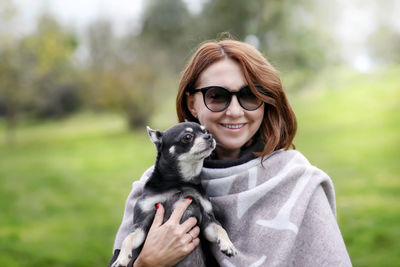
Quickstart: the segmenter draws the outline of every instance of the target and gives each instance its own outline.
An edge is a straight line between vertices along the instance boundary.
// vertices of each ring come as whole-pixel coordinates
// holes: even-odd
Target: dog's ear
[[[157,149],[157,151],[159,151],[161,150],[162,140],[163,132],[156,130],[151,129],[148,125],[146,128],[149,136],[150,136],[150,140],[154,143]]]

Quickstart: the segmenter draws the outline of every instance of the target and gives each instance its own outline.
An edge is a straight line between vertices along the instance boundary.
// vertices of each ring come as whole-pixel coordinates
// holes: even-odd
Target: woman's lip
[[[221,123],[222,126],[229,129],[240,129],[246,125],[246,123]]]

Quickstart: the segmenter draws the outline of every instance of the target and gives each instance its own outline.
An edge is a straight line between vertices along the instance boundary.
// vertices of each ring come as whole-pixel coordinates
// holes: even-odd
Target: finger
[[[200,239],[199,238],[195,238],[194,240],[193,238],[193,241],[187,245],[187,247],[190,252],[194,250],[199,244],[200,243]]]
[[[181,201],[180,201],[178,205],[175,208],[171,215],[169,220],[173,221],[171,222],[179,223],[183,215],[183,214],[191,203],[193,201],[190,199],[185,199]]]
[[[197,219],[195,217],[191,217],[189,218],[181,224],[181,228],[184,233],[186,233],[190,231],[197,223]]]
[[[188,234],[185,234],[183,238],[184,238],[184,243],[187,244],[185,243],[190,243],[195,239],[189,234],[191,233],[186,233]]]
[[[163,224],[164,214],[165,211],[163,205],[157,202],[156,207],[157,208],[155,216],[153,220],[152,227],[155,226],[161,226]]]
[[[193,239],[197,238],[200,232],[200,228],[197,226],[196,225],[193,229],[188,232],[192,237]]]
[[[198,236],[200,232],[200,228],[197,226],[195,227],[191,230],[188,232],[187,233],[184,238],[185,238],[185,242],[188,243],[193,242],[193,240],[195,240]]]

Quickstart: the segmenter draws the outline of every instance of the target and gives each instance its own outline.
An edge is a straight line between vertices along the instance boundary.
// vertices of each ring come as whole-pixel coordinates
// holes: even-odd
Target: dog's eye
[[[188,133],[184,135],[181,140],[183,141],[181,142],[187,143],[191,142],[193,139],[193,135]]]

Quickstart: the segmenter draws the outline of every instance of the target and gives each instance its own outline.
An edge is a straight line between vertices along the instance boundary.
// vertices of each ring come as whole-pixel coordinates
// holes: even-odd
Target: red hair
[[[256,48],[248,44],[242,42],[228,39],[220,41],[209,41],[202,44],[197,50],[189,61],[182,74],[176,101],[176,106],[179,123],[185,120],[199,122],[189,111],[186,101],[186,93],[189,89],[194,88],[200,75],[207,67],[216,62],[226,58],[236,61],[240,66],[246,81],[255,95],[265,103],[264,119],[260,127],[259,132],[265,144],[264,149],[259,155],[263,157],[278,149],[288,149],[294,146],[293,141],[297,128],[297,123],[295,115],[288,101],[281,82],[276,70]],[[266,89],[262,93],[254,87],[255,83]]]

